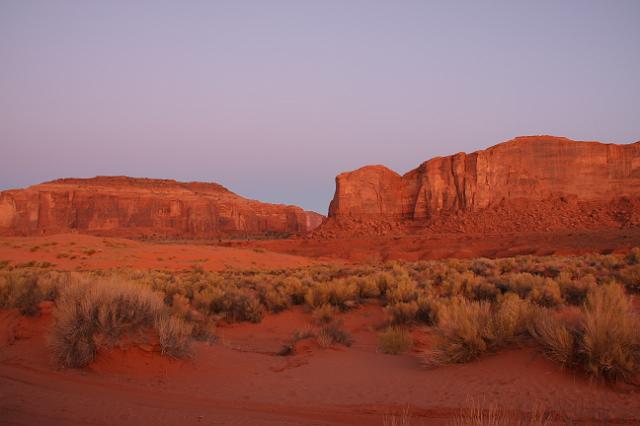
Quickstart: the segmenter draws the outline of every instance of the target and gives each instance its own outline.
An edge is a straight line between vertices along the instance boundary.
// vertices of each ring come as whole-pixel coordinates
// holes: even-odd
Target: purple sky
[[[579,139],[624,143],[640,140],[640,1],[504,1],[301,1],[56,1],[0,0],[0,188],[20,187],[59,177],[89,177],[100,174],[142,176],[219,182],[241,195],[265,201],[291,203],[325,213],[334,190],[334,175],[367,164],[385,164],[402,174],[430,157],[480,149],[521,134],[553,134]]]

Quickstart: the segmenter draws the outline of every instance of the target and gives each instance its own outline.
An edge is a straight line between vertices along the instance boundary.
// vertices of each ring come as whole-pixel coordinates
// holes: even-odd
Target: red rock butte
[[[118,176],[114,177],[101,176],[88,179],[61,179],[21,189],[0,192],[0,235],[37,235],[70,232],[79,232],[113,236],[194,238],[244,236],[274,236],[281,234],[303,233],[312,230],[322,222],[323,216],[294,206],[270,204],[244,198],[217,184],[196,182],[184,183],[175,181]]]
[[[443,231],[462,231],[475,232],[583,227],[627,226],[638,223],[638,198],[640,194],[640,142],[624,145],[574,141],[566,138],[549,136],[524,136],[469,154],[463,153],[430,159],[402,176],[383,166],[368,166],[336,176],[335,194],[329,208],[329,221],[320,229],[331,232],[337,226],[343,230],[369,228],[383,233],[400,224]]]

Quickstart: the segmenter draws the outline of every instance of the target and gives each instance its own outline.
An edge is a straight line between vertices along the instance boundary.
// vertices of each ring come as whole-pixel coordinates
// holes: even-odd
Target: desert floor
[[[592,382],[582,374],[565,370],[543,357],[535,347],[524,347],[488,356],[467,364],[428,369],[421,365],[420,352],[430,344],[429,328],[413,326],[414,349],[407,355],[385,355],[378,350],[376,329],[384,324],[383,308],[374,303],[338,316],[355,340],[353,346],[324,349],[309,339],[298,343],[294,355],[281,357],[277,353],[296,331],[304,328],[312,318],[300,308],[266,316],[260,324],[241,323],[218,327],[216,343],[195,343],[195,353],[192,359],[176,360],[160,356],[150,348],[123,345],[108,353],[100,353],[96,362],[84,369],[60,369],[53,364],[47,346],[47,334],[53,322],[51,302],[44,302],[39,317],[23,317],[15,310],[0,311],[0,424],[30,425],[85,424],[103,425],[178,424],[299,425],[391,424],[392,417],[407,409],[414,425],[449,424],[465,406],[490,404],[514,414],[541,410],[560,418],[568,415],[579,423],[640,424],[640,397],[636,388]],[[359,245],[328,241],[324,248],[319,242],[303,240],[228,242],[232,247],[192,244],[151,243],[73,234],[33,238],[0,238],[0,260],[19,262],[49,262],[63,270],[112,268],[116,267],[182,269],[198,267],[214,270],[229,268],[289,268],[321,262],[348,262],[356,259],[377,241],[361,239]],[[420,252],[421,257],[430,248],[441,257],[449,253],[482,254],[493,243],[494,254],[521,254],[535,247],[534,253],[549,254],[545,244],[557,243],[554,253],[622,250],[639,242],[640,231],[619,230],[602,239],[584,234],[536,237],[504,236],[490,243],[474,237],[456,236],[432,240]],[[420,244],[408,238],[386,241],[386,247],[412,257],[411,244]],[[354,251],[340,259],[340,247]]]
[[[495,403],[498,408],[516,413],[543,410],[559,418],[567,414],[579,422],[621,424],[636,424],[640,416],[640,404],[637,390],[594,383],[578,374],[562,370],[530,347],[507,351],[467,364],[427,370],[420,363],[419,351],[429,340],[427,329],[413,329],[416,345],[412,353],[400,356],[386,355],[377,351],[375,327],[383,322],[382,308],[367,306],[340,316],[346,327],[353,335],[355,342],[350,348],[322,349],[311,341],[300,341],[293,356],[277,356],[277,352],[293,333],[310,320],[309,315],[298,309],[268,316],[259,324],[235,324],[218,329],[219,340],[216,344],[197,343],[194,357],[188,361],[167,359],[144,348],[125,346],[103,354],[88,369],[58,369],[52,364],[46,345],[46,334],[51,322],[51,305],[43,305],[40,317],[26,319],[13,310],[0,313],[1,344],[0,358],[0,423],[21,425],[44,424],[190,424],[305,425],[383,424],[392,415],[409,409],[413,424],[437,425],[449,423],[463,407],[475,403]]]

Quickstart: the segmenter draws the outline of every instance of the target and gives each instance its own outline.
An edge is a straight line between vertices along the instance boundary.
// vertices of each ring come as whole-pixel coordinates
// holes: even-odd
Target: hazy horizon
[[[341,172],[380,163],[402,174],[430,157],[480,150],[520,135],[548,134],[576,139],[628,144],[640,140],[640,25],[640,1],[489,2],[311,2],[289,1],[257,2],[158,2],[2,1],[0,11],[0,189],[21,187],[57,178],[120,175],[220,183],[241,196],[268,202],[293,204],[325,214],[334,189],[334,176]]]

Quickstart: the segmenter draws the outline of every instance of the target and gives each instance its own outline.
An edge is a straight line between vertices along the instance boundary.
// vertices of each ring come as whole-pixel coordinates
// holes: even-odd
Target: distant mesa
[[[272,204],[246,199],[215,183],[190,182],[186,183],[163,179],[136,178],[121,176],[99,176],[91,179],[60,179],[21,189],[0,192],[0,235],[38,235],[71,232],[78,232],[109,236],[197,238],[280,236],[307,232],[316,228],[325,217],[295,206]]]
[[[315,235],[333,236],[342,233],[375,233],[432,231],[437,232],[495,232],[633,226],[639,224],[640,170],[640,143],[622,145],[574,141],[563,137],[545,136],[523,136],[471,154],[462,153],[430,159],[402,176],[383,166],[368,166],[336,176],[335,194],[330,204],[328,220]]]

